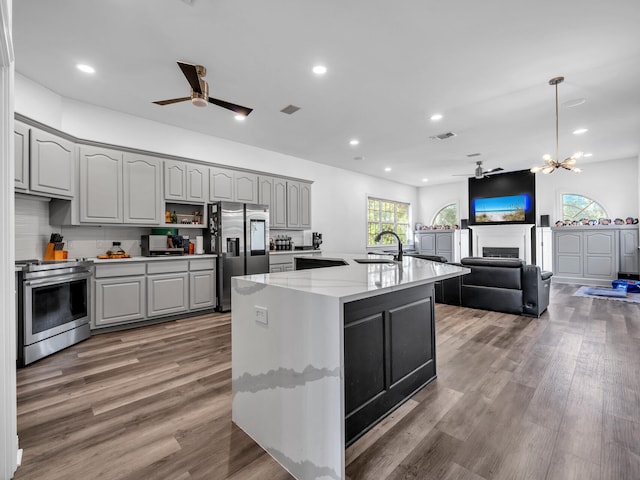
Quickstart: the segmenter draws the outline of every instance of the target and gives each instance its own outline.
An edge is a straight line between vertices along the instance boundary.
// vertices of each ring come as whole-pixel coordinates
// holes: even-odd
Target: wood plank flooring
[[[578,286],[553,285],[550,309],[540,319],[441,305],[436,306],[438,380],[422,390],[347,450],[347,474],[351,480],[445,479],[450,480],[636,480],[640,479],[640,304],[571,296]],[[99,479],[108,480],[188,480],[192,479],[281,480],[293,478],[231,422],[230,314],[215,314],[119,332],[101,334],[18,371],[18,425],[20,445],[24,450],[23,464],[16,473],[15,480]]]

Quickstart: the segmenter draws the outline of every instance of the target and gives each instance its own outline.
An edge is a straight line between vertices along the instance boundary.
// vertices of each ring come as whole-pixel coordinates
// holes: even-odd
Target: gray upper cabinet
[[[216,167],[210,167],[209,186],[209,199],[212,201],[231,201],[254,204],[258,203],[258,175],[252,173]]]
[[[168,160],[165,160],[164,165],[164,195],[166,200],[186,200],[186,163]]]
[[[164,196],[166,200],[177,201],[185,201],[197,203],[204,203],[207,201],[209,176],[208,167],[197,164],[192,164],[179,161],[165,160],[164,165]]]
[[[300,182],[300,202],[299,206],[300,216],[300,226],[304,229],[311,229],[311,185],[306,183]]]
[[[94,147],[81,147],[79,161],[80,179],[80,222],[95,223],[123,223],[123,188],[122,173],[123,153],[118,151]]]
[[[287,192],[287,184],[286,180],[272,177],[259,176],[259,190],[258,203],[262,205],[269,205],[270,221],[269,227],[272,228],[287,228],[286,204]]]
[[[162,201],[161,192],[162,162],[156,158],[137,154],[125,153],[123,164],[123,191],[124,223],[158,225],[163,221],[161,210]]]
[[[287,228],[301,228],[300,201],[300,182],[287,182]]]
[[[208,201],[209,177],[209,168],[198,164],[187,164],[186,177],[186,200],[190,202],[200,203],[204,203]]]
[[[258,203],[258,176],[255,174],[239,171],[234,171],[234,199],[238,202],[254,204]]]
[[[14,185],[16,190],[27,190],[29,186],[29,127],[16,121],[14,127],[14,152],[15,178]]]
[[[33,128],[30,132],[30,178],[29,187],[32,191],[60,197],[74,197],[75,145],[71,142],[46,132]]]
[[[273,189],[272,202],[270,206],[270,228],[287,228],[287,184],[286,180],[278,178],[273,178]]]
[[[210,167],[209,190],[209,199],[212,201],[216,201],[220,200],[225,201],[235,201],[234,192],[234,172],[231,170],[215,167]]]

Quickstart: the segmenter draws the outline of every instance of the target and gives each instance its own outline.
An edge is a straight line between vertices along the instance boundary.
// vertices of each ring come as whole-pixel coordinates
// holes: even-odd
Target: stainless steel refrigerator
[[[204,240],[205,252],[217,254],[217,276],[216,280],[217,298],[217,308],[221,311],[227,311],[231,309],[231,277],[269,272],[269,213],[268,206],[228,202],[216,202],[208,205],[208,227],[205,231]]]

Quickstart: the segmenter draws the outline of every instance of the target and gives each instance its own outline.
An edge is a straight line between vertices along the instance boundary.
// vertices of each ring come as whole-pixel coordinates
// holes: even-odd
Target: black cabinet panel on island
[[[434,312],[433,307],[433,284],[428,284],[344,304],[344,358],[345,380],[345,438],[347,446],[358,438],[417,391],[436,377]]]

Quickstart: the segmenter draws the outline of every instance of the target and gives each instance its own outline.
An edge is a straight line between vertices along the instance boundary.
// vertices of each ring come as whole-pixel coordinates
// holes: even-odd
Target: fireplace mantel
[[[472,232],[473,256],[482,256],[483,247],[511,247],[519,249],[519,257],[527,262],[527,264],[532,264],[532,228],[534,224],[514,224],[510,225],[479,225],[469,226]]]

